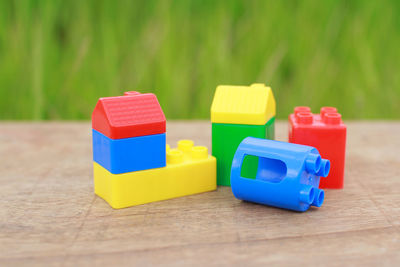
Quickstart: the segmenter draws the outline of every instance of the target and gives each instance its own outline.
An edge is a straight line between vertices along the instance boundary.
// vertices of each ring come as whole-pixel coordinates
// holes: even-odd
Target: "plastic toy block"
[[[332,165],[332,168],[328,177],[320,182],[320,188],[325,188],[338,189],[343,188],[344,180],[345,159],[346,137],[346,126],[343,122],[336,108],[330,107],[322,107],[319,114],[312,114],[309,107],[296,107],[293,114],[289,115],[289,142],[294,143],[312,146],[318,149],[322,157],[329,159]]]
[[[166,137],[165,133],[161,134],[151,135],[120,139],[111,139],[95,130],[92,130],[93,140],[93,160],[115,175],[116,174],[149,169],[164,167],[166,166]]]
[[[178,142],[178,149],[170,149],[167,146],[167,167],[120,174],[113,174],[98,164],[94,162],[94,177],[95,193],[109,203],[112,207],[116,209],[184,196],[216,190],[216,159],[209,154],[206,147],[198,146],[194,146],[193,142],[189,140],[182,140]]]
[[[313,147],[258,138],[248,137],[241,142],[234,156],[231,173],[231,185],[234,196],[239,199],[266,205],[298,211],[306,211],[311,206],[321,207],[324,199],[324,191],[318,188],[321,176],[325,177],[329,174],[330,164],[329,160],[322,159],[317,150]],[[256,175],[255,177],[245,177],[241,175],[241,170],[246,156],[252,156],[259,157],[259,162]]]
[[[135,92],[126,92],[124,96],[110,97],[100,98],[92,114],[92,128],[97,131],[112,139],[118,139],[157,134],[165,133],[166,129],[166,120],[156,96],[150,93],[142,94]]]
[[[217,87],[211,107],[211,122],[214,123],[240,124],[251,125],[265,125],[271,118],[275,117],[276,111],[276,106],[274,97],[271,88],[266,86],[263,84],[253,84],[250,86],[230,86],[222,85]]]
[[[237,148],[243,139],[250,136],[254,137],[263,138],[274,139],[274,124],[275,118],[272,118],[266,125],[251,125],[229,124],[224,124],[212,123],[212,155],[217,158],[217,184],[219,185],[230,186],[230,176],[232,160]],[[251,176],[257,166],[258,162],[258,158],[248,158],[248,163],[243,169],[244,174]]]

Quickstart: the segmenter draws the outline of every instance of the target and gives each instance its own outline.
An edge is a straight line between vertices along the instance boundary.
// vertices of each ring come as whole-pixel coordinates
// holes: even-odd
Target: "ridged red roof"
[[[96,105],[92,115],[92,125],[93,129],[103,134],[112,139],[117,139],[133,137],[156,134],[165,133],[166,129],[166,119],[156,96],[150,93],[142,94],[134,92],[129,92],[122,96],[100,98]]]

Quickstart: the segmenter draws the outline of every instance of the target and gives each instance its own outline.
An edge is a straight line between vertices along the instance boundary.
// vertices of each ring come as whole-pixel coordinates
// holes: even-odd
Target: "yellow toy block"
[[[182,140],[178,142],[178,148],[172,150],[168,145],[166,150],[167,166],[162,168],[151,169],[120,174],[113,174],[98,164],[94,162],[94,181],[95,193],[106,201],[115,209],[123,208],[136,205],[179,197],[189,195],[216,190],[216,158],[208,154],[208,148],[201,146],[195,146],[192,140]]]
[[[271,88],[266,86],[263,84],[253,84],[250,86],[233,86],[221,85],[217,87],[211,107],[211,122],[214,123],[238,124],[257,125],[265,125],[271,118],[275,117],[276,111],[276,103]]]

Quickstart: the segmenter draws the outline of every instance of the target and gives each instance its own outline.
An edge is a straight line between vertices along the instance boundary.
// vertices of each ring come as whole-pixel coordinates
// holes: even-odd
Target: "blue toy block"
[[[325,177],[329,174],[330,166],[329,160],[322,159],[317,149],[308,146],[251,137],[246,137],[240,144],[234,156],[231,171],[231,183],[232,191],[235,197],[242,200],[298,211],[306,211],[311,206],[321,207],[324,199],[324,191],[318,188],[320,180],[320,176]],[[259,157],[259,162],[256,177],[252,178],[242,177],[241,170],[243,162],[246,156],[255,157]]]
[[[108,137],[93,129],[92,131],[93,139],[93,160],[113,174],[117,174],[155,168],[166,167],[166,133],[119,139],[111,139]]]

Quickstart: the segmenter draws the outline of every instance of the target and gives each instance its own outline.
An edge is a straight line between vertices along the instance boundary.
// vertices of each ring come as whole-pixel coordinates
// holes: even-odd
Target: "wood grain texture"
[[[58,265],[66,266],[85,265],[229,265],[313,265],[322,264],[331,266],[352,265],[367,265],[400,266],[400,122],[349,122],[345,186],[344,190],[327,190],[324,206],[300,213],[240,201],[234,198],[229,187],[220,187],[217,191],[118,210],[111,209],[108,204],[93,193],[90,123],[2,123],[0,125],[0,187],[1,191],[0,222],[0,266],[23,265],[27,266]],[[184,138],[194,139],[197,144],[210,146],[210,123],[199,122],[170,122],[167,126],[167,138],[170,144]],[[278,122],[276,127],[278,140],[287,140],[287,122]]]

